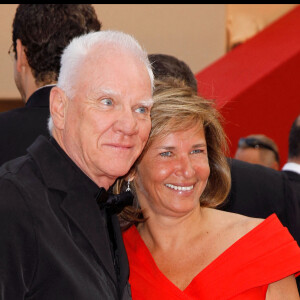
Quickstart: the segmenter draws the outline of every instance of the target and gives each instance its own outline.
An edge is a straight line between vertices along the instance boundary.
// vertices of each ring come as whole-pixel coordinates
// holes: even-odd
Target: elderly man
[[[118,177],[126,174],[143,149],[149,134],[151,125],[150,112],[152,100],[153,75],[147,56],[135,39],[124,33],[112,31],[101,31],[87,34],[73,40],[63,53],[57,87],[52,88],[50,95],[50,125],[52,136],[49,140],[41,135],[30,147],[27,155],[5,163],[0,170],[0,295],[4,300],[33,299],[93,300],[98,299],[131,299],[128,283],[128,264],[116,215],[108,205],[111,201],[107,191]]]

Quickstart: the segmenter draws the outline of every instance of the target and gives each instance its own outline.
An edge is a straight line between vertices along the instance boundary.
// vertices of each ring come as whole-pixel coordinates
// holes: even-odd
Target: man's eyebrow
[[[120,96],[120,93],[112,89],[108,88],[105,88],[100,87],[92,89],[92,92],[97,94],[101,93],[109,95]]]
[[[100,95],[107,96],[112,96],[114,97],[119,96],[119,93],[116,91],[112,89],[99,87],[95,87],[93,88],[92,88],[87,92],[86,97],[91,100],[96,100]]]
[[[110,96],[117,96],[121,97],[121,94],[118,92],[114,90],[109,88],[105,88],[99,87],[100,88],[95,88],[90,91],[90,95],[98,96],[96,95],[101,94],[102,94]],[[153,104],[154,103],[153,98],[151,98],[147,99],[138,101],[137,105],[142,105],[146,107],[151,107]]]
[[[144,106],[148,107],[152,106],[154,102],[152,98],[146,100],[142,100],[138,103]]]

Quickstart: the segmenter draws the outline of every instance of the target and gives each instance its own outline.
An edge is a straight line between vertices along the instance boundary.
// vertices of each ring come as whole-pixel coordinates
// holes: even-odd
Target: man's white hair
[[[134,37],[123,32],[108,30],[106,31],[91,32],[75,38],[71,41],[69,45],[65,48],[61,57],[61,65],[57,85],[60,88],[64,91],[69,99],[71,99],[75,96],[76,90],[76,78],[80,72],[80,68],[85,59],[88,55],[91,49],[96,45],[101,49],[101,46],[105,47],[108,45],[112,45],[117,46],[119,51],[125,50],[129,51],[139,59],[143,63],[144,63],[148,72],[150,79],[152,91],[154,86],[154,77],[147,53],[141,46]],[[52,134],[53,122],[50,114],[48,126],[51,135]]]

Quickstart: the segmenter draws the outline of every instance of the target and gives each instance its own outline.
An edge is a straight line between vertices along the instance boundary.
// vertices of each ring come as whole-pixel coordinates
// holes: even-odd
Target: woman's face
[[[155,139],[145,154],[137,167],[135,182],[136,190],[140,205],[144,212],[145,217],[154,214],[173,216],[182,216],[190,212],[199,207],[199,199],[206,186],[210,172],[204,129],[198,126],[195,126],[190,129],[171,133],[165,137]]]

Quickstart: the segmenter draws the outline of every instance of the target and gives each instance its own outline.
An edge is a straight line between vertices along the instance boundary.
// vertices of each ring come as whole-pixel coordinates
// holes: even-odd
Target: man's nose
[[[138,131],[138,125],[137,120],[134,114],[134,112],[130,109],[123,109],[117,117],[119,117],[118,118],[115,124],[115,129],[118,131],[123,133],[127,135],[133,135],[137,133]]]

